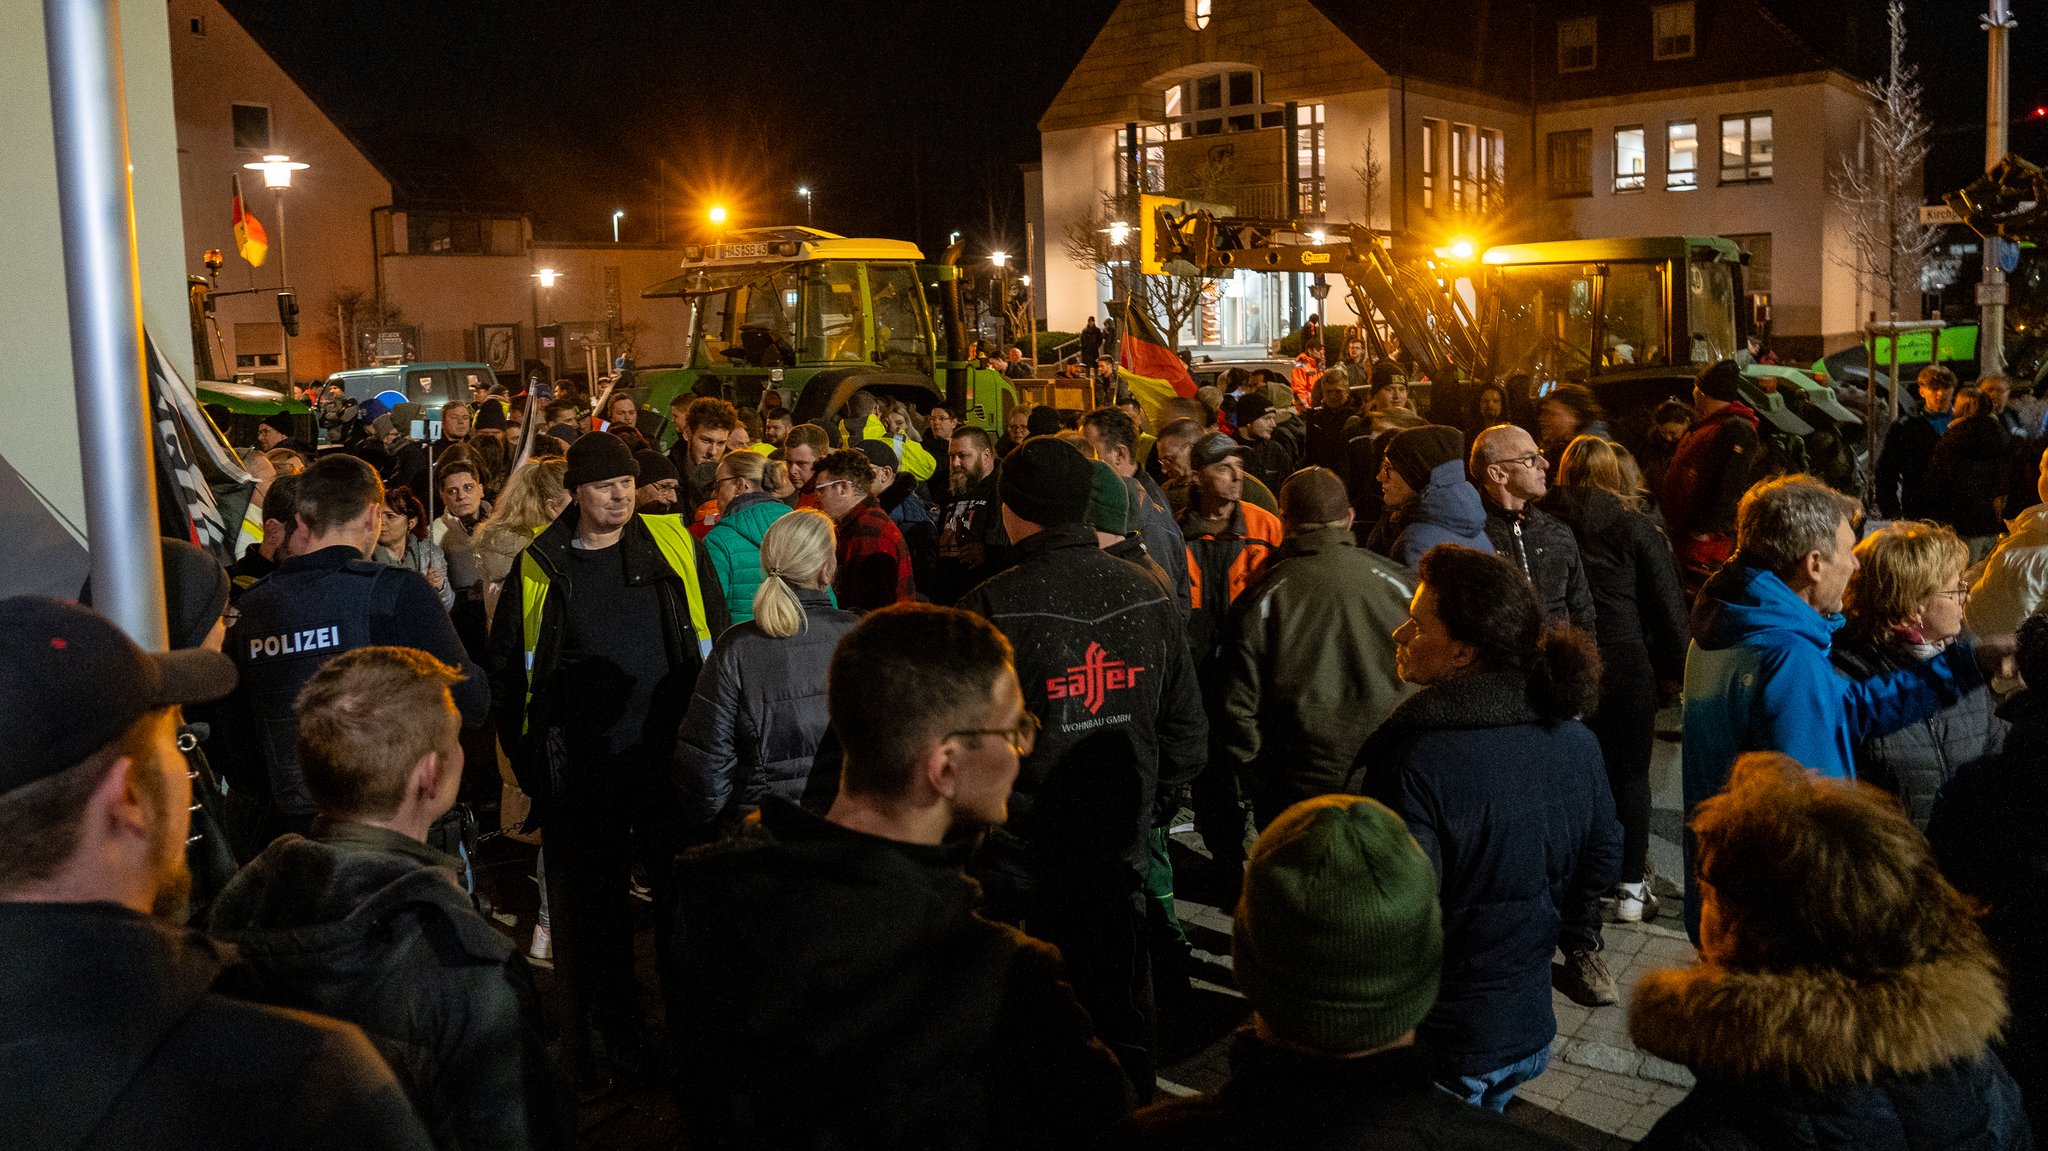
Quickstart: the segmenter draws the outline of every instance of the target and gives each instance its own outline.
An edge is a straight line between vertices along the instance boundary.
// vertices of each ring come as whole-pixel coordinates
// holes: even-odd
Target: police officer
[[[637,462],[625,444],[608,432],[586,432],[569,449],[564,481],[575,501],[524,550],[498,601],[487,656],[498,706],[499,733],[520,781],[546,819],[546,875],[556,962],[576,1008],[565,1029],[572,1069],[591,1086],[595,1075],[585,1023],[593,1013],[616,1075],[635,1078],[651,1071],[634,974],[632,912],[627,881],[633,861],[644,867],[659,925],[671,922],[675,898],[672,870],[682,828],[671,771],[678,731],[711,641],[729,623],[722,593],[703,547],[678,515],[636,515]],[[657,954],[666,957],[671,932],[656,932]]]
[[[376,644],[418,648],[461,670],[466,678],[451,690],[467,729],[485,724],[490,708],[489,686],[480,668],[470,659],[436,593],[421,575],[408,569],[367,562],[383,516],[383,485],[370,465],[350,455],[323,456],[301,475],[295,518],[306,539],[299,552],[243,595],[224,647],[242,671],[235,703],[223,712],[240,715],[252,726],[249,735],[270,776],[272,825],[262,841],[287,831],[305,832],[316,810],[297,763],[295,702],[302,687],[325,662],[343,651]]]

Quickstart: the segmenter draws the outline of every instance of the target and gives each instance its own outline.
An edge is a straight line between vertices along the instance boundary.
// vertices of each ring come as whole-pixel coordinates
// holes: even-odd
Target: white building
[[[1853,77],[1763,0],[1583,0],[1538,6],[1471,0],[1439,0],[1425,9],[1363,0],[1123,0],[1041,119],[1042,155],[1034,201],[1050,328],[1074,331],[1110,297],[1104,276],[1067,258],[1062,237],[1101,218],[1105,195],[1134,188],[1229,204],[1241,215],[1365,223],[1430,243],[1709,234],[1731,237],[1752,254],[1745,286],[1773,344],[1791,360],[1850,343],[1866,308],[1852,275],[1836,263],[1846,219],[1825,192],[1830,170],[1857,150],[1867,105]],[[1216,283],[1182,344],[1256,347],[1280,337],[1316,308],[1306,278],[1243,272]],[[1327,301],[1331,322],[1349,321],[1340,284]],[[1796,9],[1803,27],[1812,25],[1820,3]]]

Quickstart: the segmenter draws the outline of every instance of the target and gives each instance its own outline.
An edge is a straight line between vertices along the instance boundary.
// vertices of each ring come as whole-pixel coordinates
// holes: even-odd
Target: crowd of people
[[[448,405],[429,444],[396,412],[325,451],[263,443],[251,545],[230,569],[181,540],[162,543],[173,651],[150,656],[88,606],[29,598],[0,602],[0,940],[15,957],[0,980],[0,1120],[35,1146],[571,1147],[577,1103],[621,1084],[672,1090],[690,1147],[1558,1147],[1501,1114],[1552,1055],[1555,990],[1592,1009],[1617,1004],[1603,925],[1658,917],[1649,780],[1660,708],[1681,700],[1686,875],[1671,877],[1699,963],[1646,975],[1628,1012],[1635,1042],[1699,1079],[1642,1145],[2024,1147],[2048,1106],[2048,954],[2038,942],[2044,841],[2033,816],[2048,660],[2048,479],[2013,462],[2027,441],[1996,380],[1957,393],[1944,368],[1921,375],[1926,411],[1893,425],[1877,467],[1877,511],[1805,474],[1769,474],[1734,361],[1711,364],[1634,449],[1616,440],[1591,390],[1567,383],[1539,399],[1493,385],[1428,397],[1355,344],[1335,366],[1305,354],[1293,377],[1232,369],[1192,399],[1008,412],[1002,435],[870,390],[810,423],[780,405],[681,396],[663,419],[627,395],[547,400],[522,448],[517,397]],[[1197,1098],[1155,1100],[1158,1031],[1203,964],[1250,1000],[1225,1087]],[[470,868],[478,820],[539,837],[540,919],[519,937],[494,920]],[[1173,892],[1199,882],[1235,908],[1228,971],[1189,945]],[[636,974],[635,928],[652,919],[657,995]],[[1193,868],[1167,834],[1186,808],[1204,847]],[[562,1008],[544,1019],[532,963],[554,966]]]

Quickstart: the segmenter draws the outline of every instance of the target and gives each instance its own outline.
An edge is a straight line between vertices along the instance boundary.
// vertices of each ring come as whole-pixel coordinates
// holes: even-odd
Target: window
[[[1453,212],[1469,212],[1477,208],[1474,182],[1472,146],[1474,135],[1474,127],[1466,124],[1453,124],[1451,128],[1449,154],[1451,205]]]
[[[1697,187],[1697,171],[1698,151],[1697,124],[1694,120],[1667,123],[1666,186],[1667,190],[1689,190]]]
[[[1143,192],[1159,193],[1165,191],[1166,175],[1165,143],[1168,133],[1168,125],[1140,125],[1139,130],[1140,153],[1136,158],[1142,169],[1140,185]],[[1131,167],[1133,159],[1130,140],[1126,129],[1118,128],[1116,134],[1117,187],[1125,190],[1133,186]]]
[[[1490,213],[1499,209],[1505,202],[1505,170],[1504,135],[1499,130],[1483,129],[1479,137],[1479,160],[1477,172],[1480,188],[1480,211]]]
[[[1721,165],[1720,182],[1724,184],[1769,182],[1772,178],[1773,138],[1771,113],[1764,112],[1721,117]]]
[[[1436,211],[1436,187],[1438,167],[1437,153],[1442,136],[1442,121],[1434,119],[1424,119],[1422,123],[1421,192],[1423,210],[1430,213]]]
[[[235,103],[231,107],[233,139],[235,148],[267,151],[272,147],[270,109],[264,105]]]
[[[523,246],[519,219],[411,213],[407,216],[406,234],[408,254],[440,254],[508,256],[521,254]]]
[[[190,30],[192,35],[203,38],[207,35],[206,22],[204,15],[191,18],[190,23]]]
[[[1595,69],[1597,58],[1597,17],[1589,16],[1558,21],[1558,69],[1560,73],[1588,71]]]
[[[1590,167],[1591,129],[1552,133],[1548,136],[1547,149],[1548,187],[1552,197],[1586,196],[1591,194]]]
[[[1163,113],[1170,126],[1170,138],[1179,139],[1283,126],[1284,117],[1278,109],[1261,101],[1260,73],[1250,70],[1215,72],[1185,80],[1166,90],[1163,96]]]
[[[1208,25],[1212,15],[1213,0],[1186,0],[1184,10],[1184,19],[1187,27],[1194,31],[1203,31]]]
[[[1614,191],[1619,192],[1643,191],[1646,185],[1646,155],[1645,128],[1640,125],[1617,128],[1614,133]]]
[[[1652,6],[1653,58],[1660,61],[1687,58],[1694,55],[1694,4],[1689,0],[1684,2]]]
[[[1221,107],[1222,97],[1222,75],[1209,75],[1195,81],[1195,107],[1197,111],[1212,110]]]
[[[1321,103],[1297,105],[1297,145],[1294,169],[1300,201],[1292,214],[1299,217],[1322,218],[1326,209],[1325,195],[1326,169],[1325,138],[1325,106]]]

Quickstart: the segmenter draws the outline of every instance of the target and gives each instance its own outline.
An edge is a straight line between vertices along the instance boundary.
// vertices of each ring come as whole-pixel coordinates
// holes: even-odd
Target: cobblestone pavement
[[[1681,824],[1677,742],[1660,738],[1653,763],[1652,865],[1663,901],[1660,918],[1641,924],[1608,923],[1604,929],[1605,957],[1622,999],[1614,1006],[1589,1009],[1553,994],[1558,1027],[1550,1068],[1522,1088],[1507,1114],[1517,1121],[1593,1151],[1631,1147],[1692,1086],[1687,1070],[1638,1051],[1627,1037],[1627,1006],[1637,980],[1645,969],[1689,965],[1696,953],[1684,935],[1681,897],[1672,877],[1683,876],[1678,839]],[[1211,1090],[1226,1080],[1230,1031],[1249,1015],[1249,1007],[1232,985],[1228,965],[1230,914],[1221,896],[1208,903],[1199,878],[1180,889],[1180,912],[1196,950],[1195,991],[1189,1004],[1161,1006],[1170,1020],[1162,1035],[1161,1090],[1177,1094]],[[1176,862],[1199,876],[1199,837],[1183,830],[1176,835]],[[1675,733],[1676,714],[1667,710],[1659,726]]]

